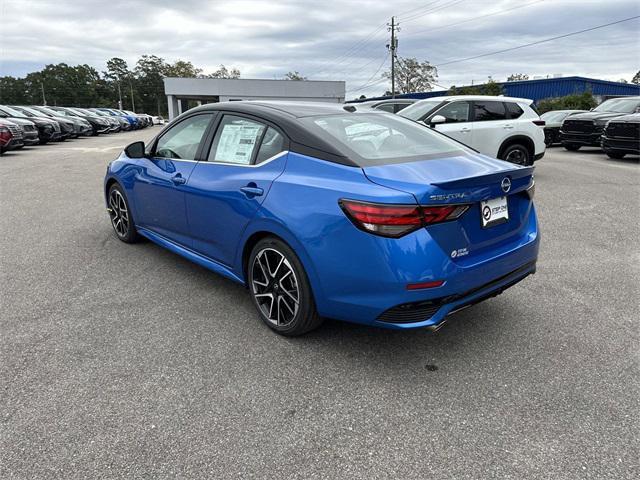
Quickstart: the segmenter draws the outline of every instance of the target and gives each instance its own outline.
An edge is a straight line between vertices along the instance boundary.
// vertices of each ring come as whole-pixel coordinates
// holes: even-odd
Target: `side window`
[[[218,127],[208,159],[211,162],[216,162],[246,165],[250,164],[256,149],[267,127],[261,123],[241,117],[232,115],[224,115]]]
[[[468,102],[453,102],[449,103],[439,110],[435,112],[435,115],[440,115],[446,117],[446,123],[469,122],[469,110],[470,110]]]
[[[285,150],[285,138],[276,130],[274,128],[268,127],[261,144],[256,157],[255,164],[259,164]]]
[[[394,109],[395,105],[391,103],[385,103],[387,104],[382,104],[374,108],[385,111],[390,113],[394,113]]]
[[[213,116],[212,114],[201,114],[186,119],[171,128],[159,138],[155,151],[155,156],[160,157],[173,159],[194,160],[200,143],[209,124]]]
[[[395,105],[396,109],[395,108],[395,113],[396,113],[402,110],[408,106],[412,104],[409,103],[399,103]]]
[[[474,121],[487,121],[506,120],[506,110],[503,102],[493,101],[474,101]]]
[[[524,112],[522,108],[516,103],[510,102],[506,103],[505,103],[507,110],[509,114],[509,118],[514,119],[516,119],[520,117]]]

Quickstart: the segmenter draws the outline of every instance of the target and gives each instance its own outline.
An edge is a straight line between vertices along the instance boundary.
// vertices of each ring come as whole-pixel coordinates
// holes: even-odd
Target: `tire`
[[[578,151],[581,147],[582,146],[571,144],[563,144],[564,148],[569,151]]]
[[[511,163],[521,165],[528,166],[533,164],[533,159],[531,154],[529,150],[524,144],[515,143],[506,147],[502,152],[500,158]]]
[[[139,241],[140,237],[136,230],[129,205],[125,195],[121,187],[115,182],[109,189],[107,200],[109,207],[109,214],[112,226],[115,234],[118,239],[126,243],[135,243]]]
[[[608,157],[614,159],[622,159],[625,155],[625,153],[624,152],[612,151],[607,151],[605,152]]]
[[[318,314],[310,284],[303,267],[295,252],[284,242],[274,237],[266,237],[258,242],[251,251],[248,262],[247,271],[249,290],[254,304],[263,322],[270,328],[279,334],[286,336],[298,336],[308,332],[320,326],[323,320]]]

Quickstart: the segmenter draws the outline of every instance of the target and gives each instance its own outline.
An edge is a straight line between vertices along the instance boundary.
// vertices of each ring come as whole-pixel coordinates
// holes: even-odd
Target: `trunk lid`
[[[467,154],[438,159],[368,167],[363,168],[365,175],[374,183],[412,194],[420,205],[468,204],[469,208],[459,219],[426,227],[436,242],[458,262],[470,261],[489,247],[517,241],[519,236],[526,234],[524,226],[528,220],[532,203],[526,191],[532,181],[534,167],[523,167],[478,154]],[[485,228],[482,227],[481,202],[506,196],[509,218],[507,222]],[[503,190],[504,181],[507,192]]]

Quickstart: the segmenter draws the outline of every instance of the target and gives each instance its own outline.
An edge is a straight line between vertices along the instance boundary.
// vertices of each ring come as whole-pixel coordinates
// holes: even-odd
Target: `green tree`
[[[634,76],[631,81],[631,83],[636,84],[640,84],[640,71],[638,71]]]
[[[204,75],[202,77],[209,78],[235,79],[239,79],[241,74],[239,70],[235,68],[229,69],[224,65],[221,64],[219,69],[210,74]]]
[[[10,76],[6,76],[4,77],[0,77],[0,104],[24,104],[29,103],[25,79],[21,78],[17,78]]]
[[[507,82],[528,80],[530,75],[519,73],[515,74],[511,74],[507,79]]]
[[[42,91],[44,89],[47,105],[63,105],[90,106],[103,105],[105,101],[104,94],[104,84],[97,70],[87,65],[70,66],[64,63],[47,65],[42,71],[28,74],[25,78],[25,93],[29,104],[43,104]]]
[[[137,111],[153,112],[161,115],[167,111],[167,101],[164,92],[164,85],[163,78],[168,70],[169,66],[163,58],[153,55],[142,55],[138,60],[134,69],[135,80],[131,86],[134,91],[135,106]]]
[[[432,85],[436,82],[438,77],[437,68],[426,61],[420,62],[415,58],[404,58],[398,57],[394,72],[396,93],[408,93],[422,91],[430,91],[433,89]],[[382,77],[391,80],[391,71],[383,72]]]
[[[196,67],[189,61],[178,60],[172,64],[166,66],[164,72],[165,76],[171,77],[188,78],[193,78],[197,77],[202,73],[202,69]]]
[[[596,106],[597,102],[591,93],[587,91],[580,94],[568,95],[568,96],[544,99],[538,102],[537,106],[540,113],[544,113],[548,111],[555,110],[575,109],[582,110],[588,110]]]
[[[302,81],[308,80],[307,79],[307,77],[302,76],[298,71],[289,71],[284,77],[285,80]]]
[[[473,86],[468,86],[460,87],[452,86],[447,93],[449,95],[481,95],[496,96],[503,95],[503,90],[502,86],[498,83],[490,79],[486,84],[479,85]]]

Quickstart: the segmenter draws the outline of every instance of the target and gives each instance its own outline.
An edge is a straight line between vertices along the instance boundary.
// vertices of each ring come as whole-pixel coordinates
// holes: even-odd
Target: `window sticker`
[[[261,134],[264,126],[255,124],[225,124],[219,139],[215,155],[214,161],[242,164],[250,164],[251,157],[257,141]]]

